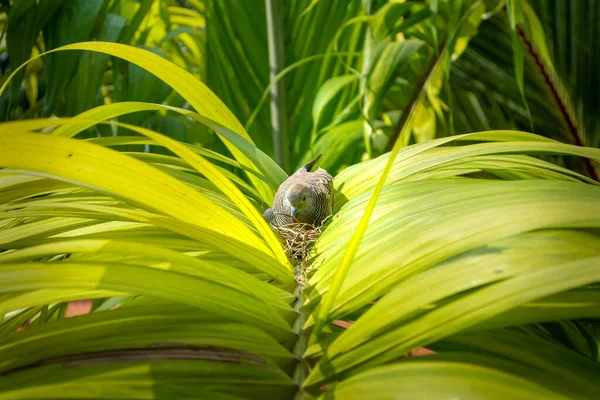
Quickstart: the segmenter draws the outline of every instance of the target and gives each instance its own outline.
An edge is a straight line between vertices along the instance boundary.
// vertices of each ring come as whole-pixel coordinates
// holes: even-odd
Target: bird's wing
[[[331,207],[331,211],[333,214],[334,206],[334,199],[335,195],[334,188],[333,178],[329,180],[328,189],[328,190],[330,194]]]
[[[318,170],[312,173],[307,173],[306,179],[306,183],[313,187],[317,193],[319,197],[323,199],[327,204],[326,211],[327,215],[323,216],[325,217],[330,215],[333,211],[333,201],[334,195],[333,178],[325,169],[319,168]]]
[[[325,170],[319,167],[318,170],[312,173],[307,174],[310,176],[308,179],[321,187],[323,191],[332,192],[333,186],[333,177]]]
[[[269,224],[273,225],[275,222],[275,217],[272,208],[266,209],[262,216],[266,219]]]

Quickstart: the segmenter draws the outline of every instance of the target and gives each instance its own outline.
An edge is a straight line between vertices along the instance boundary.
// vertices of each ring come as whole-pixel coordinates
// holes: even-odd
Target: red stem
[[[538,68],[544,79],[558,107],[563,120],[565,123],[572,139],[573,143],[579,146],[587,146],[578,129],[574,118],[568,110],[566,104],[561,97],[552,79],[529,39],[521,26],[517,26],[517,31],[522,42],[523,42]],[[598,174],[590,159],[584,158],[583,160],[588,176],[597,181],[599,180]]]

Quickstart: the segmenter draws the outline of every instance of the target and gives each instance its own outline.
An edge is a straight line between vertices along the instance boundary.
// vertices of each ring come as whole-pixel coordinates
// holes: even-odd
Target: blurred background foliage
[[[4,82],[10,73],[30,57],[72,42],[98,40],[124,43],[146,48],[182,66],[207,84],[245,126],[258,147],[278,161],[288,173],[318,153],[323,153],[322,166],[335,174],[348,165],[383,154],[399,139],[407,144],[450,135],[483,130],[514,129],[530,131],[568,143],[599,147],[600,123],[598,98],[600,34],[597,21],[600,16],[600,6],[593,1],[544,0],[512,1],[497,0],[473,1],[291,0],[273,10],[274,30],[268,31],[265,2],[236,0],[3,0],[2,5],[1,78]],[[98,105],[129,100],[157,103],[190,108],[183,98],[149,72],[108,55],[72,51],[52,53],[31,63],[13,79],[12,88],[0,98],[0,114],[4,120],[74,115]],[[182,116],[159,111],[137,113],[119,117],[119,121],[149,127],[176,139],[227,152],[210,131]],[[277,51],[277,98],[270,96],[269,45],[275,46],[276,38],[281,39]],[[597,167],[588,161],[552,158],[556,162],[598,179]],[[88,137],[119,135],[123,129],[104,125],[89,129]],[[282,125],[273,130],[276,119]]]

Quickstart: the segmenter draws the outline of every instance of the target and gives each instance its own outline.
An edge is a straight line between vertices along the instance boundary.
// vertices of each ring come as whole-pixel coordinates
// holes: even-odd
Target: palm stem
[[[285,95],[285,87],[283,79],[276,80],[276,78],[283,68],[284,64],[283,21],[283,9],[281,0],[265,0],[266,8],[267,29],[269,57],[271,92],[271,97],[270,106],[275,160],[286,172],[289,168],[289,152],[287,140],[288,136],[287,115],[287,111]]]
[[[585,141],[578,128],[577,123],[571,112],[569,110],[566,103],[560,94],[555,83],[534,48],[521,26],[517,26],[517,31],[519,36],[535,63],[543,77],[544,81],[547,85],[563,119],[574,144],[581,146],[586,146]],[[599,180],[598,174],[591,160],[584,158],[583,161],[587,173],[589,177],[597,181]]]

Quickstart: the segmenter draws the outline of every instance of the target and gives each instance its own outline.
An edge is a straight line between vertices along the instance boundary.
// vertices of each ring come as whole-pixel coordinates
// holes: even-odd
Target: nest
[[[281,236],[285,243],[286,247],[286,253],[291,262],[295,262],[299,267],[297,281],[300,275],[304,275],[306,270],[312,246],[322,234],[323,226],[330,216],[329,216],[322,221],[321,226],[314,226],[310,224],[298,222],[294,222],[277,227],[273,226],[273,229]]]

